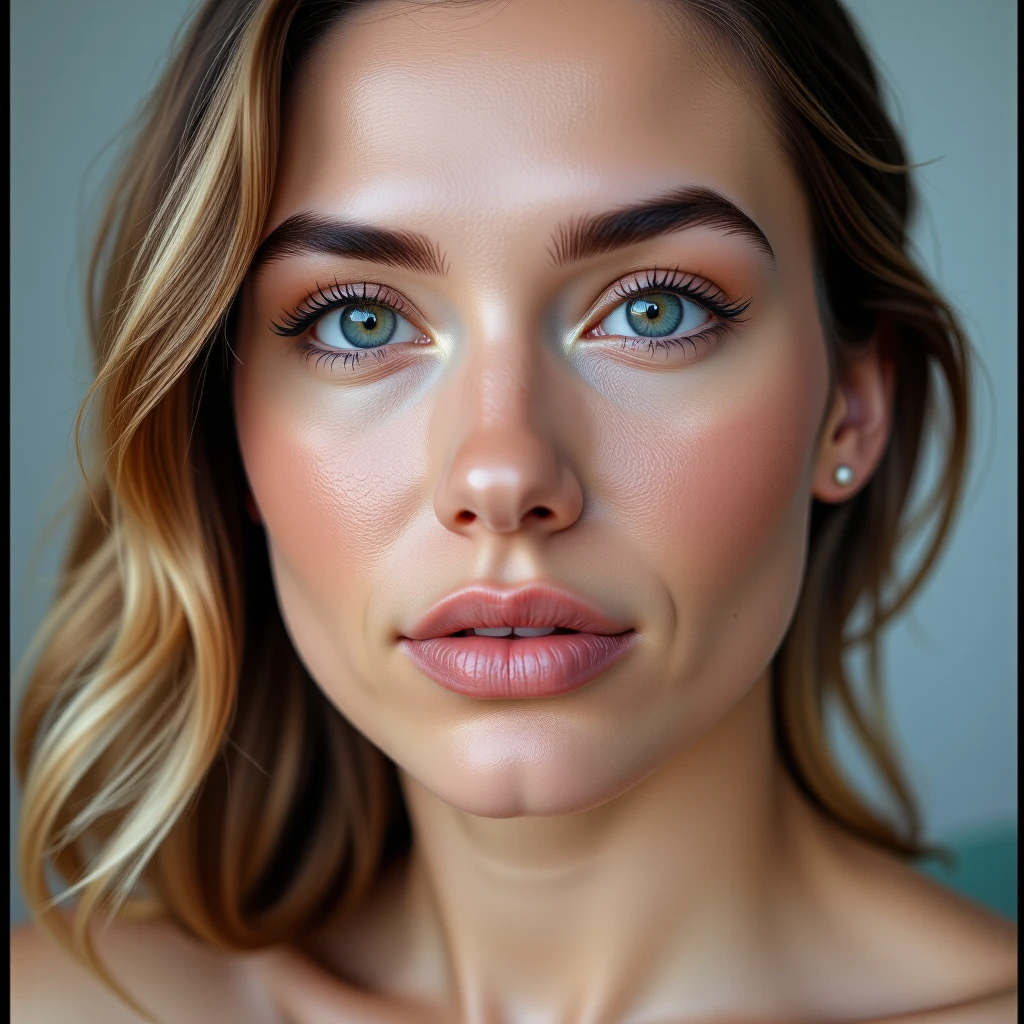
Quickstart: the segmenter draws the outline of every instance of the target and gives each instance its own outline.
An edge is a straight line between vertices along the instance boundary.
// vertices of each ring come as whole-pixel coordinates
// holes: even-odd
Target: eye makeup
[[[619,340],[623,350],[644,351],[653,359],[655,352],[690,349],[695,357],[700,342],[708,351],[734,322],[741,322],[751,300],[732,300],[716,285],[698,275],[680,270],[652,268],[621,277],[600,296],[583,322],[594,324],[579,335],[579,341]],[[331,370],[340,362],[343,369],[355,370],[369,354],[380,364],[390,349],[430,344],[432,339],[415,323],[419,318],[408,301],[385,285],[364,282],[342,284],[336,279],[326,287],[319,285],[293,309],[283,311],[279,320],[271,320],[270,328],[281,337],[301,339],[296,348],[307,360]],[[341,328],[340,344],[327,344],[318,335],[324,324]],[[396,342],[395,324],[405,324]]]
[[[583,334],[584,339],[614,338],[621,341],[623,349],[646,349],[651,358],[657,350],[667,353],[673,348],[685,350],[688,345],[696,356],[698,341],[703,342],[707,351],[727,330],[732,322],[740,322],[750,303],[749,299],[733,301],[717,286],[695,274],[682,272],[679,268],[661,271],[656,268],[620,279],[598,300],[597,307],[604,314],[599,323]],[[687,324],[693,313],[706,315],[700,322]],[[610,312],[605,312],[614,299],[621,300]]]

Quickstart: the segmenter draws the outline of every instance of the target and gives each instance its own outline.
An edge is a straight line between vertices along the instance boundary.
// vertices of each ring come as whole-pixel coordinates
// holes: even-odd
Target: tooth
[[[537,637],[551,634],[555,631],[555,627],[536,628],[530,627],[513,627],[514,634],[519,637]]]
[[[498,627],[496,628],[474,628],[473,632],[477,635],[493,637],[503,637],[511,635],[513,631],[511,627]]]

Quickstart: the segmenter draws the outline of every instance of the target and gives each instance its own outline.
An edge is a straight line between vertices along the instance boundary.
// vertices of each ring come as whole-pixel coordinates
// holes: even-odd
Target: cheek
[[[685,476],[687,486],[679,506],[679,519],[690,541],[682,551],[684,567],[702,571],[695,577],[716,590],[761,571],[767,565],[790,561],[795,553],[802,559],[803,528],[809,503],[809,486],[815,418],[813,405],[799,389],[774,389],[770,386],[742,398],[722,411],[687,439],[690,450]]]
[[[423,501],[426,459],[422,431],[410,411],[382,415],[379,409],[366,408],[366,400],[312,377],[301,363],[299,371],[256,359],[236,382],[236,422],[245,469],[265,527],[276,568],[285,569],[293,587],[300,587],[326,618],[343,610],[350,612],[363,601],[370,577]]]
[[[828,373],[824,344],[814,331],[808,338],[774,344],[771,339],[757,338],[764,356],[736,359],[735,372],[707,373],[706,386],[694,376],[692,390],[685,400],[660,403],[657,430],[620,425],[605,448],[616,456],[604,461],[608,493],[614,495],[615,515],[628,527],[649,565],[665,586],[688,670],[731,641],[733,624],[742,623],[749,638],[755,617],[769,647],[781,639],[796,599],[802,577],[816,432],[823,410]]]

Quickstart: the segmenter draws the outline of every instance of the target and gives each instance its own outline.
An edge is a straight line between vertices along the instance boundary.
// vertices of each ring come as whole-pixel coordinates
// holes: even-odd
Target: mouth
[[[592,602],[554,584],[534,583],[514,588],[501,588],[483,585],[470,586],[444,597],[401,634],[405,638],[416,640],[455,636],[459,634],[495,637],[513,636],[522,639],[555,633],[583,633],[614,635],[630,631],[629,624],[604,612]]]
[[[582,631],[558,627],[498,627],[494,628],[467,628],[448,634],[447,637],[485,636],[498,638],[523,639],[551,635],[565,635],[576,634]]]
[[[398,647],[430,678],[447,689],[465,696],[495,699],[551,697],[575,690],[597,678],[628,652],[638,637],[635,630],[598,609],[594,604],[553,585],[533,584],[510,590],[476,586],[454,593],[436,604],[398,640]]]
[[[487,699],[528,699],[557,696],[577,690],[600,676],[631,649],[638,635],[633,630],[613,635],[554,629],[540,636],[490,636],[468,631],[420,640],[400,638],[399,647],[425,675],[443,687],[463,696]]]

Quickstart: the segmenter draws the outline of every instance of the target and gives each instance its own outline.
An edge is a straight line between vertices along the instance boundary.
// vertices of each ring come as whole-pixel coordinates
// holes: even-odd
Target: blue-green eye
[[[421,332],[404,317],[388,306],[373,302],[360,302],[345,305],[329,312],[318,320],[312,328],[312,334],[320,343],[331,348],[346,350],[364,350],[378,348],[389,343],[413,342],[422,336]]]
[[[715,318],[709,311],[697,303],[672,292],[664,291],[655,291],[631,298],[617,306],[599,325],[600,330],[607,335],[628,338],[667,338],[677,334],[686,334],[705,326]]]

